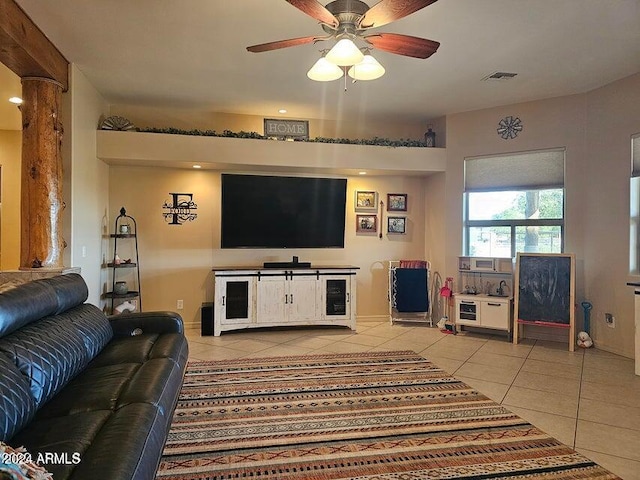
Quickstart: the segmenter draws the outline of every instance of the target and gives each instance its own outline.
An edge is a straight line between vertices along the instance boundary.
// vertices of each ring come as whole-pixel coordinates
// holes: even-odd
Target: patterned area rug
[[[190,363],[157,478],[175,480],[231,479],[304,480],[354,479],[363,480],[474,479],[507,478],[556,480],[573,479],[618,479],[613,474],[559,442],[413,352],[408,351],[299,356]]]

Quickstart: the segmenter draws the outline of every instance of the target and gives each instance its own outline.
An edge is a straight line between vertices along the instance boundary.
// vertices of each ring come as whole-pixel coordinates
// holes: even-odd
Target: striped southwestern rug
[[[406,351],[298,356],[190,363],[157,478],[175,480],[231,479],[302,480],[356,479],[363,480],[467,479],[509,478],[557,480],[572,479],[618,479],[613,474],[559,442],[413,352]]]

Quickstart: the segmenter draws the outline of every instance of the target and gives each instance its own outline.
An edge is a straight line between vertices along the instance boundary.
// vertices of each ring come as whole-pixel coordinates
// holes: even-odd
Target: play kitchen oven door
[[[479,313],[480,305],[478,301],[472,300],[463,300],[461,299],[456,302],[456,322],[463,324],[472,324],[479,321]]]

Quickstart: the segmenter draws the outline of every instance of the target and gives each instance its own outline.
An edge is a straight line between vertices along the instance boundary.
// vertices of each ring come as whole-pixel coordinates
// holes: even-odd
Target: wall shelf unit
[[[125,311],[142,311],[142,304],[137,234],[137,224],[134,218],[126,214],[126,210],[123,206],[114,224],[114,232],[109,235],[113,242],[113,258],[106,265],[110,272],[111,284],[111,290],[103,294],[103,298],[108,300],[109,314],[123,313]],[[131,256],[127,259],[122,259],[119,255],[126,251]],[[129,289],[130,281],[134,289]]]

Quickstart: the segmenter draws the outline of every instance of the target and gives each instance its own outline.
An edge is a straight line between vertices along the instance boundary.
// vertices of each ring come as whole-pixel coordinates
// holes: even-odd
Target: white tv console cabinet
[[[355,331],[356,280],[355,275],[358,267],[350,266],[323,266],[304,268],[219,267],[213,268],[214,276],[214,335],[219,337],[222,331],[251,328],[302,325],[325,325],[346,326]]]

